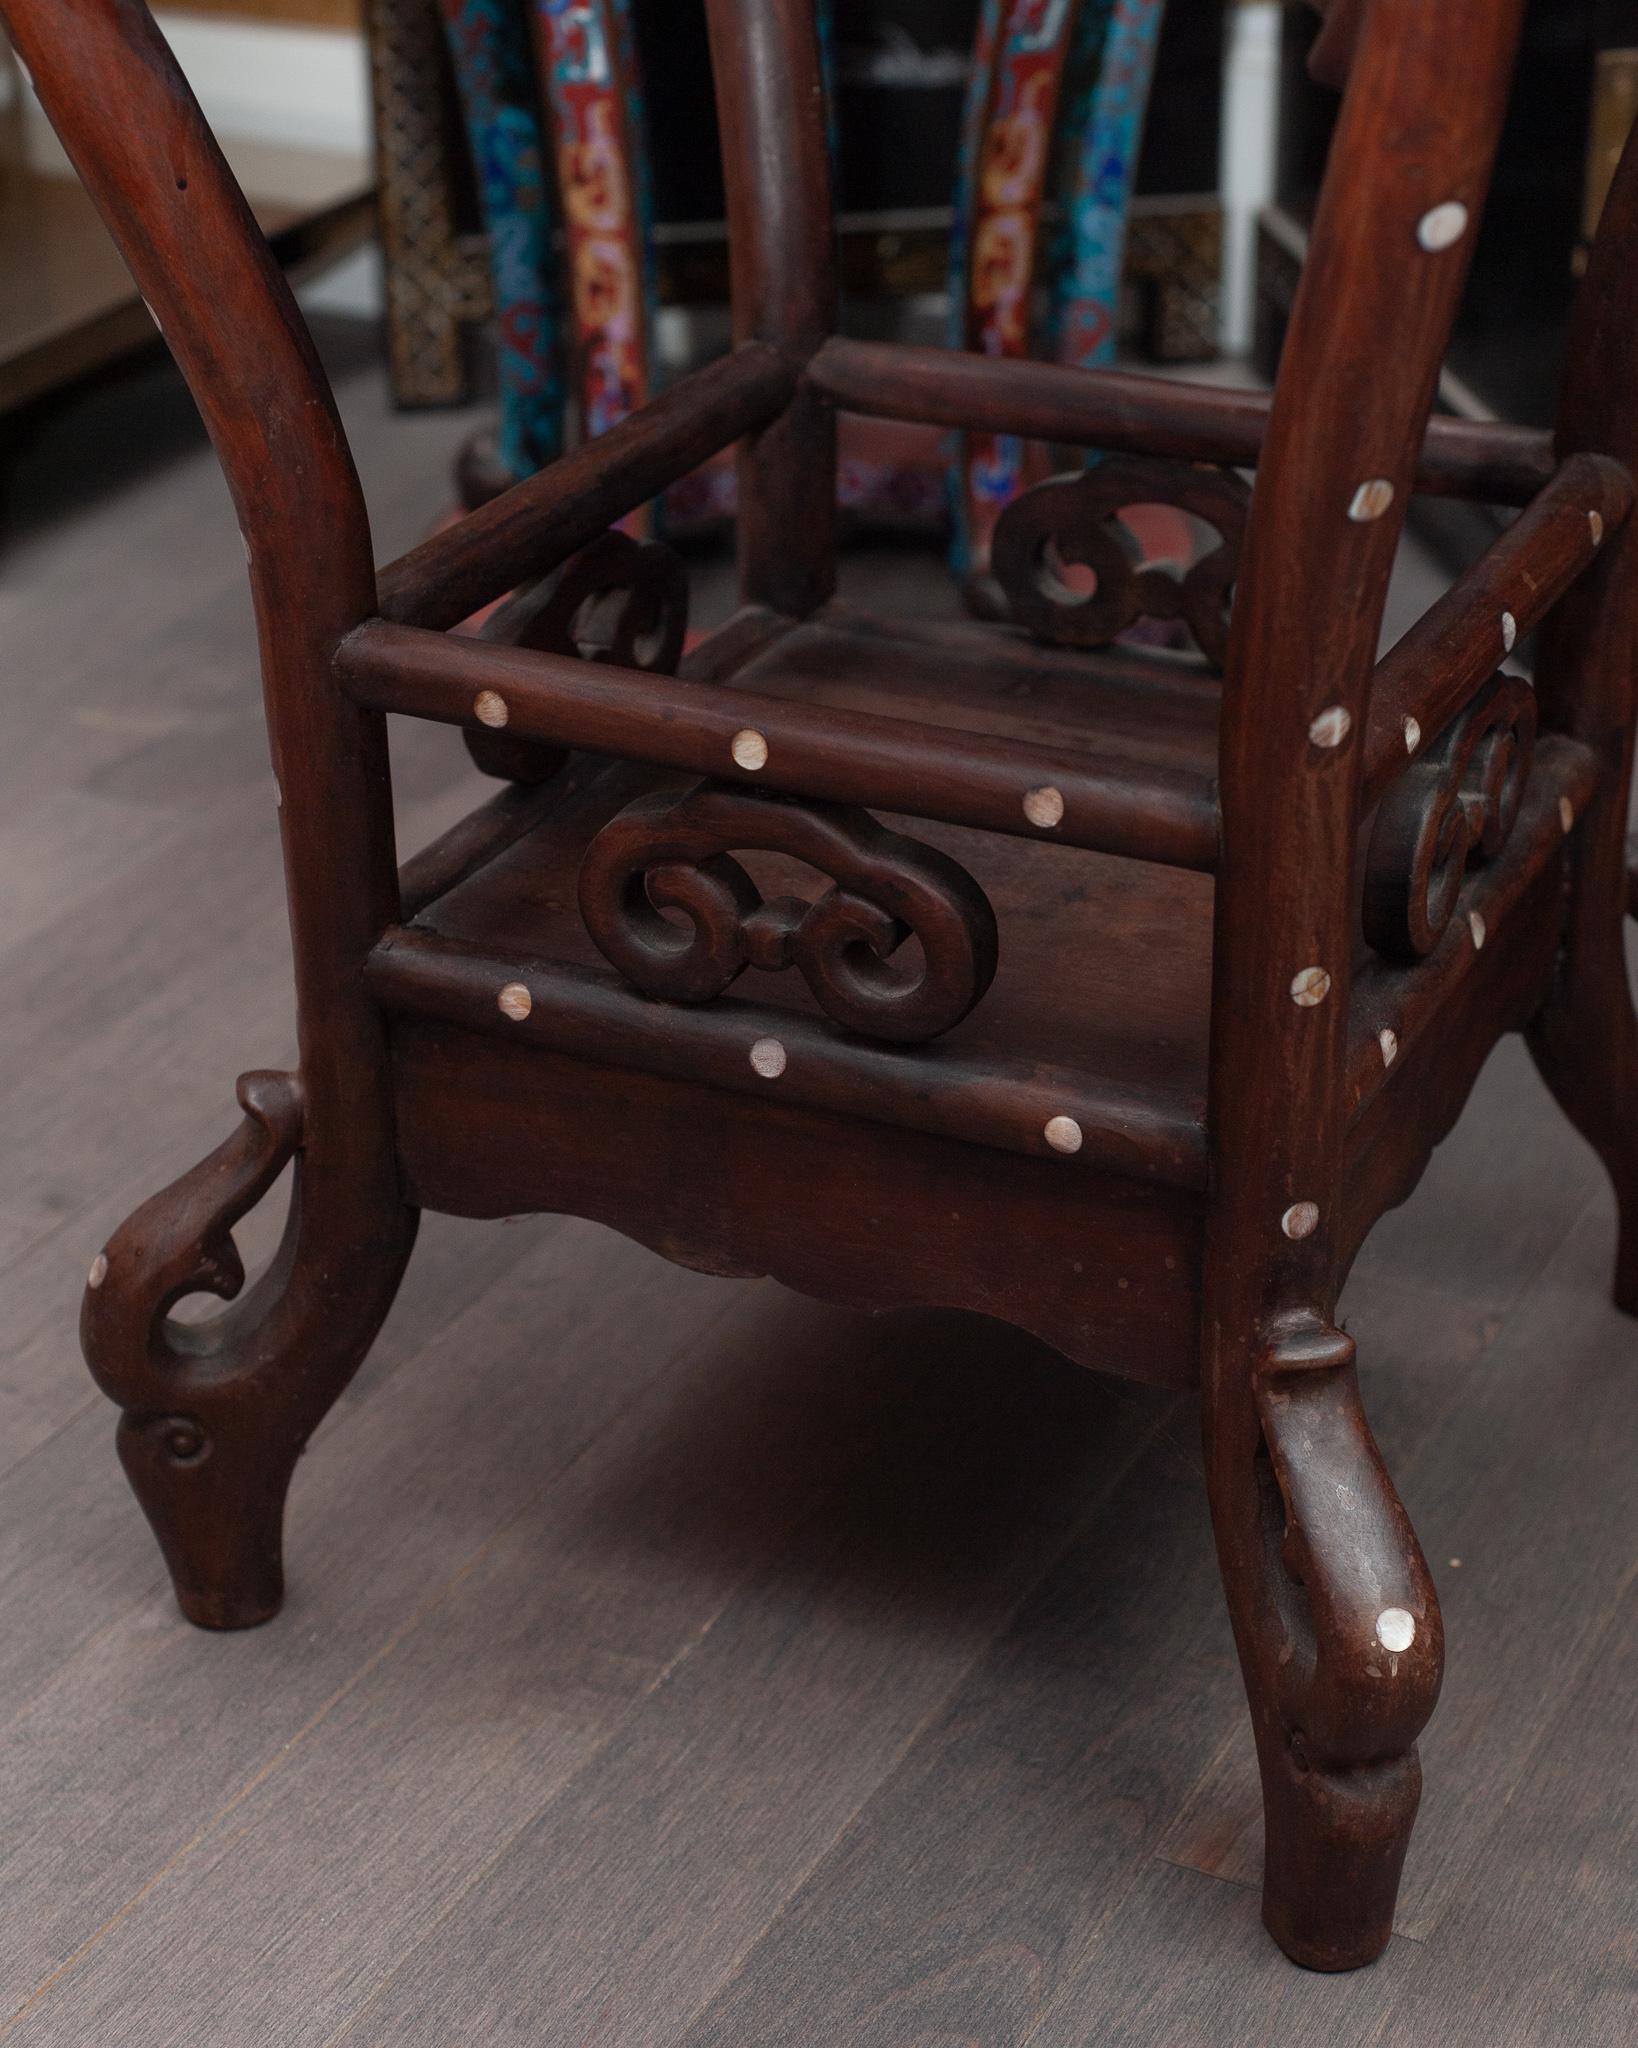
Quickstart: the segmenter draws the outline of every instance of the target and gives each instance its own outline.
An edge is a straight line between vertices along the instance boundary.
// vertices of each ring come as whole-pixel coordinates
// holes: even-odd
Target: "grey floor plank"
[[[770,1559],[608,1749],[532,1822],[457,1910],[340,2038],[351,2048],[408,2040],[666,2043],[728,1976],[780,1900],[806,1876],[1101,1492],[1111,1485],[1170,1402],[1101,1387],[984,1326],[951,1320],[936,1370],[923,1376],[920,1403],[889,1419],[857,1481],[812,1514],[786,1553]]]
[[[737,1584],[811,1498],[861,1455],[875,1413],[917,1397],[938,1361],[931,1327],[904,1335],[832,1312],[813,1313],[772,1288],[726,1288],[655,1269],[640,1322],[675,1334],[689,1322],[682,1291],[718,1298],[722,1309],[638,1398],[564,1465],[546,1450],[558,1427],[550,1385],[539,1390],[536,1474],[500,1494],[510,1516],[355,1681],[35,2005],[18,2041],[94,2040],[114,2029],[131,2045],[227,2040],[322,2043],[355,2014],[403,1956],[479,1883],[504,1846],[713,1626]],[[313,1624],[347,1638],[351,1616],[330,1603]],[[521,1360],[501,1346],[495,1369],[518,1376]],[[491,1405],[488,1375],[462,1409]],[[501,1334],[489,1311],[475,1327]]]
[[[1387,2048],[1413,2037],[1424,2048],[1468,2048],[1475,2039],[1507,2043],[1571,2040],[1584,2048],[1630,2048],[1638,2035],[1638,1569],[1636,1563],[1606,1626],[1583,1661],[1577,1682],[1543,1730],[1530,1774],[1484,1844],[1483,1867],[1471,1873],[1438,1929],[1450,1991],[1435,2003],[1401,1985],[1362,2040]],[[1516,1639],[1530,1645],[1528,1619]]]
[[[1372,1968],[1334,1977],[1292,1967],[1262,1930],[1254,1896],[1240,1886],[1151,1859],[1099,1933],[1099,1939],[1038,2025],[1023,2038],[1029,2048],[1263,2048],[1359,2048],[1389,1998],[1425,1996],[1433,1966],[1425,1950],[1396,1936]],[[1474,2033],[1464,2048],[1542,2048],[1542,2044]],[[1415,2026],[1394,2038],[1394,2048],[1418,2048],[1427,2037]]]
[[[1029,2040],[1066,1984],[1102,1969],[1101,1931],[1170,1836],[1192,1795],[1198,1855],[1214,1847],[1213,1826],[1239,1835],[1238,1774],[1222,1772],[1219,1748],[1251,1743],[1210,1536],[1192,1406],[1142,1464],[860,1816],[845,1842],[781,1913],[731,1989],[690,2037],[690,2048],[834,2038],[886,2048],[900,2040],[956,2038],[1000,2044]],[[1399,1394],[1390,1411],[1391,1434],[1415,1434],[1447,1406],[1450,1369],[1482,1355],[1484,1315],[1408,1284],[1397,1301],[1385,1283],[1360,1315],[1360,1335]]]
[[[1192,1416],[1185,1412],[1095,1517],[797,1894],[786,1904],[730,1983],[686,2036],[687,2048],[800,2048],[824,2040],[880,2048],[906,2043],[1016,2043],[1024,2041],[1142,1863],[1142,1855],[1200,1768],[1221,1724],[1221,1702],[1237,1682],[1201,1490]]]
[[[0,1807],[11,1817],[0,1945],[0,2014],[25,2002],[267,1766],[506,1521],[653,1380],[692,1337],[725,1314],[734,1290],[725,1283],[671,1273],[595,1226],[560,1224],[472,1310],[391,1377],[391,1397],[332,1418],[299,1468],[291,1496],[288,1607],[278,1626],[224,1639],[189,1629],[159,1586],[135,1608],[115,1600],[111,1624],[81,1644],[10,1724],[0,1756]],[[154,1563],[142,1530],[126,1524],[132,1569],[150,1584]]]

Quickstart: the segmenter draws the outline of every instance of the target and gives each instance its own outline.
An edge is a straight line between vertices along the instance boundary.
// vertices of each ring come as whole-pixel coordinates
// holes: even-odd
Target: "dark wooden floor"
[[[291,1053],[284,914],[238,537],[209,457],[151,376],[89,401],[12,462],[12,526],[0,576],[0,1253],[8,1318],[0,1376],[0,2036],[53,2048],[551,2043],[890,2048],[1235,2044],[1630,2044],[1638,2038],[1638,1337],[1606,1304],[1612,1206],[1591,1161],[1508,1046],[1415,1199],[1371,1241],[1347,1298],[1375,1423],[1440,1580],[1451,1649],[1397,1939],[1376,1969],[1335,1980],[1295,1972],[1259,1932],[1251,1752],[1211,1550],[1191,1405],[1075,1373],[1023,1339],[950,1316],[861,1321],[762,1286],[705,1281],[578,1221],[477,1226],[430,1218],[384,1339],[305,1460],[293,1498],[290,1605],[266,1631],[213,1639],[179,1621],[76,1352],[75,1307],[88,1258],[117,1218],[231,1127],[234,1075]],[[409,541],[439,506],[460,417],[390,419],[374,371],[355,367],[344,393],[385,553]],[[407,846],[459,814],[475,785],[450,734],[424,727],[394,735]],[[272,1203],[247,1234],[264,1253],[279,1224]]]

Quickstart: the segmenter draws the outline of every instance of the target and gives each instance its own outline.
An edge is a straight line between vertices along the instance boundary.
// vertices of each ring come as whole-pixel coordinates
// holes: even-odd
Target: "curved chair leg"
[[[1400,1874],[1421,1792],[1416,1741],[1437,1700],[1443,1669],[1443,1631],[1435,1590],[1411,1526],[1379,1456],[1360,1405],[1351,1338],[1316,1319],[1285,1327],[1266,1341],[1249,1377],[1241,1369],[1218,1374],[1205,1414],[1207,1471],[1220,1558],[1256,1734],[1265,1806],[1264,1921],[1290,1958],[1315,1970],[1344,1970],[1373,1961],[1389,1941]]]
[[[282,1520],[289,1480],[307,1439],[355,1371],[391,1305],[413,1242],[418,1215],[395,1196],[386,1205],[343,1164],[316,1158],[306,1142],[303,1096],[297,1076],[259,1072],[242,1077],[237,1091],[246,1118],[232,1138],[132,1214],[93,1262],[82,1309],[81,1342],[97,1383],[122,1409],[117,1443],[128,1478],[157,1536],[185,1615],[202,1627],[239,1629],[268,1620],[282,1599]],[[231,1230],[295,1160],[290,1216],[275,1261],[240,1302],[244,1273]],[[211,1292],[236,1305],[203,1325],[178,1324],[168,1313],[181,1298]]]

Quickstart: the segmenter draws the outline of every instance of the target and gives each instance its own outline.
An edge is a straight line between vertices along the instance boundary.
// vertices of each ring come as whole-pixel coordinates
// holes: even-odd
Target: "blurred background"
[[[395,409],[481,408],[457,453],[454,490],[470,503],[615,420],[679,368],[724,346],[728,271],[703,19],[699,5],[653,0],[196,0],[158,10],[161,23],[310,314],[362,330],[326,336],[351,366],[378,349]],[[1276,360],[1336,103],[1305,79],[1309,13],[1268,0],[1142,0],[1076,9],[1063,0],[824,0],[848,328],[1063,359],[1193,367],[1223,358],[1266,376]],[[1576,269],[1638,96],[1638,0],[1536,0],[1492,205],[1443,394],[1452,410],[1547,420]],[[0,63],[0,408],[13,458],[110,370],[155,356],[154,329],[12,61]],[[981,567],[987,520],[1039,456],[994,448],[958,452],[880,425],[851,434],[842,487],[862,526],[917,532]],[[726,468],[679,494],[658,515],[676,538],[710,530],[732,511]],[[979,162],[1008,174],[1010,190],[986,189]],[[2,481],[17,516],[16,471]]]
[[[1603,1175],[1507,1040],[1413,1200],[1379,1226],[1345,1298],[1379,1439],[1438,1572],[1452,1651],[1401,1935],[1375,1970],[1327,1980],[1290,1969],[1257,1926],[1260,1817],[1244,1704],[1208,1530],[1194,1415],[1170,1393],[1068,1372],[1033,1340],[944,1314],[872,1320],[669,1265],[590,1223],[428,1216],[393,1317],[297,1473],[285,1619],[231,1640],[183,1624],[112,1449],[113,1412],[83,1370],[75,1331],[88,1263],[119,1221],[233,1128],[232,1076],[292,1059],[295,1029],[278,827],[240,533],[201,426],[138,295],[0,44],[0,1406],[1,2032],[49,2048],[618,2041],[895,2048],[920,2042],[1631,2047],[1634,2021],[1632,1717],[1638,1539],[1632,1334],[1604,1299],[1613,1215]],[[726,345],[728,273],[701,0],[196,0],[159,18],[298,293],[335,386],[383,561]],[[1154,372],[1261,381],[1275,366],[1337,103],[1306,80],[1310,14],[1266,0],[837,0],[826,10],[846,329]],[[1441,403],[1546,423],[1578,268],[1638,95],[1638,0],[1530,0],[1524,60]],[[988,529],[1052,451],[845,422],[849,596],[905,610],[985,606]],[[400,852],[412,855],[492,793],[452,730],[406,718],[390,734]],[[643,516],[690,552],[696,629],[731,608],[732,467],[715,464]],[[1485,538],[1486,511],[1418,499],[1391,612],[1391,639]],[[266,1262],[284,1220],[278,1192],[237,1230],[249,1269]],[[1134,542],[1162,554],[1180,537],[1151,521]]]

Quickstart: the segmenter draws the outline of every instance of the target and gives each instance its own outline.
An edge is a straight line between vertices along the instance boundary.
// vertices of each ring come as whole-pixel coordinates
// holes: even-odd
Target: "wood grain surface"
[[[595,1225],[539,1219],[499,1227],[431,1216],[390,1323],[298,1470],[291,1604],[267,1630],[213,1638],[178,1618],[73,1339],[83,1269],[114,1219],[221,1135],[239,1068],[288,1058],[293,1027],[276,831],[240,552],[217,471],[158,370],[50,421],[13,471],[16,521],[0,597],[9,686],[0,696],[0,1253],[16,1337],[0,1367],[1,2039],[56,2048],[397,2043],[982,2044],[1625,2046],[1638,2032],[1635,1821],[1638,1343],[1604,1298],[1614,1210],[1598,1167],[1507,1043],[1410,1204],[1377,1227],[1343,1301],[1378,1435],[1424,1537],[1450,1626],[1450,1666],[1396,1938],[1378,1966],[1341,1979],[1293,1971],[1258,1925],[1256,1774],[1204,1505],[1195,1414],[1186,1398],[1071,1372],[1030,1340],[947,1314],[868,1319],[682,1271]],[[467,416],[389,418],[376,372],[343,374],[343,407],[385,549],[424,531]],[[483,790],[453,733],[408,722],[392,734],[406,851],[453,823]],[[950,602],[939,567],[863,558],[843,578],[864,609],[909,584],[929,610]],[[94,494],[67,485],[123,419],[125,472]],[[272,1250],[277,1202],[252,1218],[247,1254]]]

